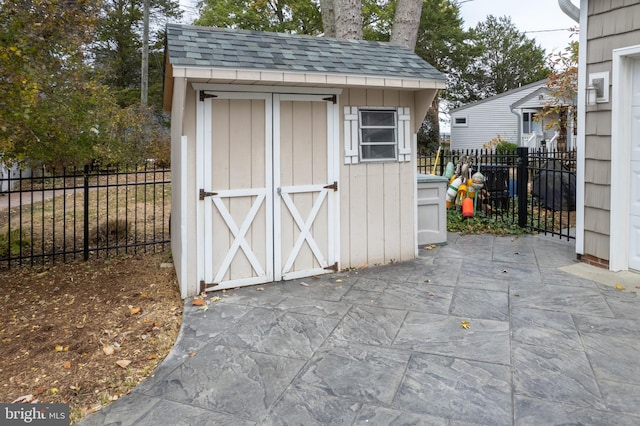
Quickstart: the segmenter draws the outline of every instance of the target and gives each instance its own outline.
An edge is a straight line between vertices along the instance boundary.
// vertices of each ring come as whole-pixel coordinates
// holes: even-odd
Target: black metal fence
[[[476,206],[476,214],[524,227],[541,233],[554,235],[569,240],[575,238],[576,182],[576,151],[530,151],[526,148],[518,148],[517,154],[504,154],[489,150],[443,151],[439,154],[418,157],[418,172],[445,175],[447,164],[451,162],[455,165],[466,161],[472,166],[470,175],[479,170],[485,177],[484,187],[477,193]]]
[[[67,168],[60,170],[41,168],[10,173],[6,170],[0,177],[0,267],[5,267],[61,262],[78,258],[103,257],[123,253],[132,253],[163,250],[170,241],[169,230],[170,202],[170,170],[143,167],[123,169],[93,170],[87,166],[83,168]]]

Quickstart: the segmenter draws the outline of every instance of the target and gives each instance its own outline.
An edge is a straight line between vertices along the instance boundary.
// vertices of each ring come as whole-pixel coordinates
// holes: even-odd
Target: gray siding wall
[[[451,112],[451,149],[481,149],[483,145],[500,135],[501,139],[520,145],[518,138],[518,117],[511,112],[510,106],[527,95],[545,85],[543,84],[535,84],[510,91]],[[459,127],[454,125],[456,117],[467,117],[467,127]]]
[[[611,102],[587,108],[585,126],[585,215],[584,254],[607,260],[609,259],[610,199],[611,169],[610,165],[611,155]],[[640,44],[640,0],[590,0],[588,6],[587,45],[587,74],[605,71],[612,72],[612,53],[614,49]]]

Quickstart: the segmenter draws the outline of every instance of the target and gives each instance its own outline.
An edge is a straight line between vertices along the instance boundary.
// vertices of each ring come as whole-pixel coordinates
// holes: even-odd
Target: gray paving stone
[[[602,396],[599,391],[597,383],[584,352],[530,345],[514,344],[513,353],[513,381],[516,394],[559,402],[565,402],[573,405],[601,409],[606,408],[602,402]]]
[[[395,309],[387,309],[376,306],[369,306],[355,305],[351,309],[332,333],[332,337],[350,342],[382,346],[389,346],[395,337],[407,313],[406,311]]]
[[[83,426],[99,426],[112,424],[126,426],[139,424],[140,419],[160,402],[160,399],[138,394],[130,394],[109,405],[105,408],[90,415],[81,421]]]
[[[392,407],[407,412],[424,414],[461,421],[474,422],[490,425],[510,425],[512,420],[510,373],[508,366],[464,360],[455,358],[423,354],[414,354],[407,368],[406,376],[401,385]]]
[[[286,388],[304,365],[305,361],[222,346],[213,346],[209,345],[187,362],[182,364],[167,376],[156,381],[156,385],[144,391],[148,395],[231,415],[250,420],[257,420],[266,414],[270,406]]]
[[[509,322],[468,318],[455,316],[409,312],[392,345],[394,347],[428,353],[480,361],[510,365]],[[469,321],[470,329],[465,329],[460,326],[462,321]]]
[[[551,348],[578,350],[583,350],[583,346],[571,315],[566,313],[533,309],[514,307],[511,311],[511,319],[512,337],[513,341],[525,344],[543,346]]]
[[[551,285],[537,286],[534,288],[523,285],[512,286],[512,295],[517,293],[520,297],[512,298],[511,301],[513,306],[549,310],[574,314],[587,313],[594,315],[606,317],[613,317],[613,314],[601,293],[598,290],[586,288]]]
[[[398,426],[418,426],[422,425],[439,426],[449,426],[449,419],[432,416],[410,413],[382,407],[369,405],[364,405],[361,409],[353,425],[375,425]]]
[[[583,334],[591,333],[598,334],[602,334],[610,336],[634,338],[640,340],[640,316],[633,319],[606,318],[588,315],[573,315],[578,330]]]
[[[319,390],[328,395],[352,400],[350,401],[389,406],[403,377],[410,356],[408,352],[351,343],[339,340],[331,339],[320,349],[305,368],[302,374],[296,379],[294,386],[303,391],[308,389]]]
[[[459,272],[463,264],[464,258],[455,259],[447,258],[445,262],[439,258],[431,264],[426,264],[418,265],[407,279],[407,281],[417,283],[423,283],[427,282],[433,285],[455,286],[458,279]]]
[[[275,309],[254,308],[243,316],[242,322],[232,329],[228,329],[208,341],[212,343],[288,357],[309,359],[341,320],[334,318],[329,318],[286,312]]]
[[[640,425],[640,296],[631,291],[619,291],[608,285],[572,273],[575,256],[573,245],[540,236],[501,237],[449,234],[448,244],[420,251],[418,260],[209,294],[222,297],[205,311],[186,303],[182,326],[174,349],[153,373],[126,396],[81,421],[80,425],[245,424],[350,424],[471,426],[476,425]],[[461,321],[469,321],[468,331],[460,327]]]
[[[464,288],[457,288],[454,293],[449,312],[453,315],[474,318],[504,321],[508,320],[509,306],[507,293]]]
[[[379,306],[420,312],[441,313],[447,313],[450,305],[453,293],[453,288],[451,287],[411,283],[404,283],[400,284],[389,284],[377,302]]]
[[[573,425],[596,426],[614,425],[619,426],[635,426],[639,424],[640,418],[612,413],[608,411],[603,411],[582,407],[575,406],[563,403],[552,402],[518,396],[515,400],[515,424],[519,426],[534,426]]]
[[[294,387],[289,387],[267,416],[260,424],[265,425],[351,425],[362,404],[347,399],[331,396],[321,391],[309,390],[301,390]]]
[[[605,380],[599,380],[600,388],[606,405],[609,410],[620,413],[624,413],[634,415],[640,417],[640,385],[633,385],[625,383],[616,382]]]
[[[613,336],[594,333],[585,333],[582,337],[585,348],[585,351],[595,373],[596,377],[600,380],[616,381],[640,386],[640,345],[637,338]]]
[[[234,416],[218,412],[211,411],[189,405],[181,404],[169,401],[162,400],[142,418],[137,421],[135,425],[146,426],[168,425],[183,426],[201,425],[206,426],[249,426],[258,424],[254,421],[251,421]]]
[[[501,238],[496,238],[493,245],[493,252],[492,261],[502,262],[526,264],[536,264],[536,257],[533,248],[528,240],[526,239],[514,237],[505,237]]]
[[[352,287],[351,289],[353,290],[368,291],[381,292],[385,289],[389,282],[390,281],[364,277],[359,277]]]

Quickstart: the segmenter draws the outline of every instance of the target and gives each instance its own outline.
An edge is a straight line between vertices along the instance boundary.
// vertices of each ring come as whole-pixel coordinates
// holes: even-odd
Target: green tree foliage
[[[115,89],[121,106],[129,106],[140,100],[141,59],[143,14],[144,0],[103,0],[91,49],[95,62],[95,67],[103,83]],[[150,22],[156,24],[151,26],[150,39],[149,76],[149,103],[160,110],[162,99],[161,87],[162,83],[164,32],[164,26],[159,24],[169,19],[178,19],[182,14],[177,0],[150,0]]]
[[[224,28],[234,28],[264,31],[283,32],[314,35],[322,33],[322,21],[317,2],[310,0],[202,0],[201,16],[195,21],[195,25],[214,26]]]
[[[574,132],[576,132],[578,75],[578,42],[572,41],[564,50],[549,56],[547,62],[550,71],[546,85],[549,89],[549,99],[540,113],[536,114],[536,120],[545,122],[545,129],[554,129],[559,132],[558,149],[566,148],[568,120],[572,120]]]
[[[549,70],[545,67],[545,50],[517,29],[509,17],[497,17],[489,15],[485,21],[479,23],[471,31],[473,42],[473,49],[471,53],[474,58],[474,62],[469,68],[463,72],[463,84],[456,88],[457,99],[455,103],[459,105],[483,99],[546,78]]]
[[[82,165],[95,161],[112,164],[138,160],[145,157],[144,151],[151,145],[156,145],[164,136],[161,129],[157,129],[149,111],[134,105],[124,109],[119,106],[112,89],[94,78],[94,74],[86,59],[99,10],[94,7],[97,3],[87,0],[13,0],[0,2],[0,113],[0,151],[5,159],[22,161],[28,164],[44,164],[52,166]]]

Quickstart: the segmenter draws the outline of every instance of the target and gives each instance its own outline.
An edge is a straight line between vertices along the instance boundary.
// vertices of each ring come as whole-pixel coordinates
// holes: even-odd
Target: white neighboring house
[[[1,153],[0,155],[0,193],[8,192],[11,186],[17,182],[20,177],[27,177],[31,176],[31,171],[28,169],[23,171],[21,176],[19,164],[6,164],[1,161]]]
[[[451,149],[461,150],[468,149],[480,149],[488,142],[500,136],[502,140],[531,148],[540,148],[544,142],[549,150],[554,150],[558,134],[553,130],[544,130],[544,122],[534,121],[535,115],[541,111],[543,107],[549,100],[549,94],[545,79],[519,88],[510,90],[501,94],[451,110]],[[573,137],[569,137],[567,149],[573,149]],[[572,129],[568,129],[567,134],[573,134]]]

